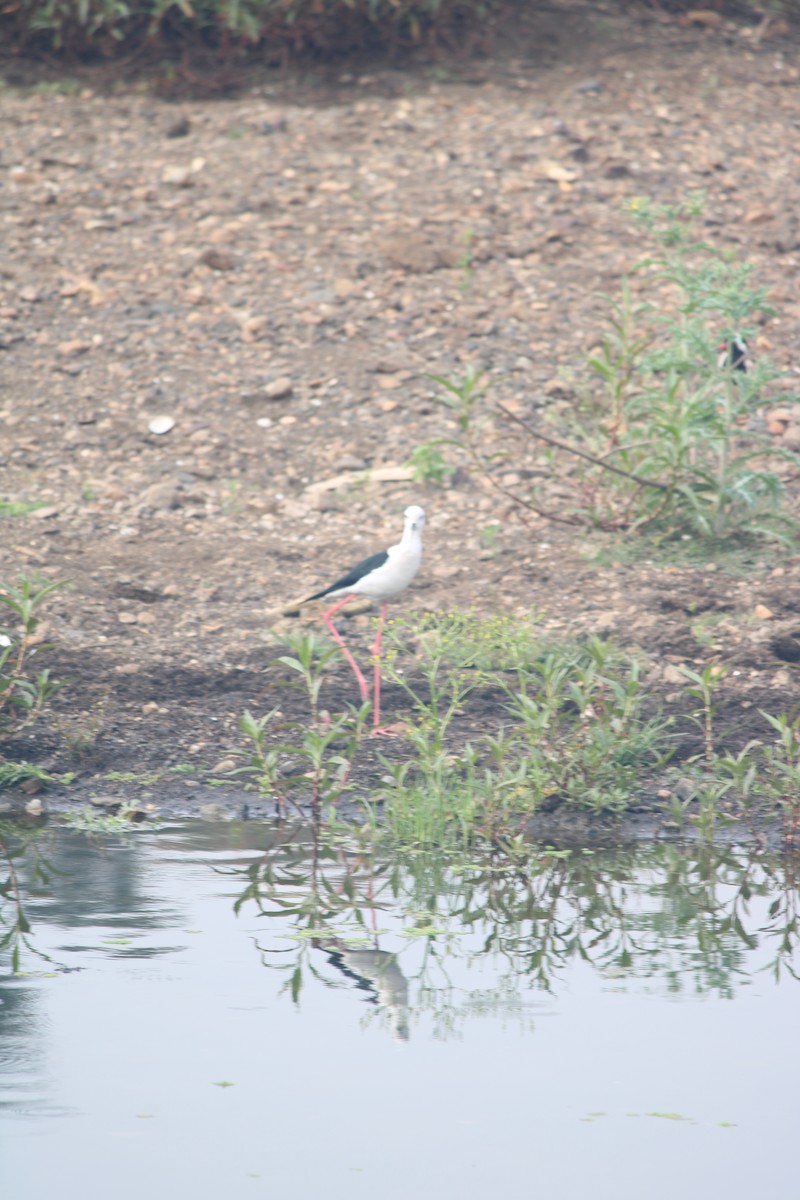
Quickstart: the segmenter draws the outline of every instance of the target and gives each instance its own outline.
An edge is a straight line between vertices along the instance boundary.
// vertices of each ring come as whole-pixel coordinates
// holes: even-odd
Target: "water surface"
[[[795,862],[746,851],[670,847],[539,855],[517,870],[497,856],[449,871],[440,863],[376,863],[345,844],[326,848],[273,824],[185,824],[113,838],[47,830],[13,860],[31,930],[21,951],[23,975],[3,974],[0,1009],[0,1183],[7,1200],[68,1196],[154,1197],[396,1198],[652,1200],[717,1194],[732,1200],[786,1187],[793,1177],[799,1057]]]

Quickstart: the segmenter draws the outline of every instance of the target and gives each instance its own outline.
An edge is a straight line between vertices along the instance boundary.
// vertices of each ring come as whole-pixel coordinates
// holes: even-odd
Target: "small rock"
[[[174,426],[174,419],[167,416],[159,416],[149,421],[148,426],[150,433],[157,435],[162,435],[171,431]]]
[[[167,128],[165,136],[172,139],[184,137],[188,135],[191,129],[191,124],[189,118],[184,115],[174,122]]]
[[[154,701],[150,701],[141,706],[141,710],[144,715],[151,715],[160,711],[158,703]]]
[[[137,619],[136,614],[126,611],[117,614],[118,621],[123,624],[132,625],[137,623]]]
[[[666,683],[677,684],[687,684],[687,677],[675,666],[671,664],[667,664],[664,668],[662,674],[662,678]]]
[[[280,377],[267,384],[264,393],[267,399],[275,401],[288,398],[293,394],[293,385],[291,379],[287,377]]]
[[[594,78],[592,78],[581,82],[575,86],[575,91],[578,93],[598,93],[603,90],[603,86],[601,82]]]
[[[31,184],[39,182],[41,178],[40,172],[19,166],[15,166],[9,172],[9,178],[12,183],[23,185]]]
[[[181,499],[178,491],[172,483],[156,483],[147,488],[142,494],[141,501],[145,506],[158,510],[167,511],[180,507]]]
[[[407,372],[402,372],[389,375],[383,374],[375,374],[374,378],[375,386],[383,390],[393,390],[401,386],[407,376]]]
[[[366,470],[368,465],[366,461],[362,458],[352,454],[344,454],[332,464],[333,468],[338,471],[362,471]]]
[[[219,774],[225,772],[234,770],[239,764],[235,758],[228,757],[221,760],[210,769],[213,774]]]
[[[355,281],[345,277],[337,277],[334,282],[334,289],[335,295],[339,298],[346,298],[354,294],[358,289],[359,284]]]
[[[565,165],[555,160],[542,160],[538,165],[538,173],[542,175],[545,179],[552,182],[569,184],[578,179],[579,175],[578,171]]]
[[[49,506],[34,510],[31,514],[35,519],[42,520],[46,520],[54,517],[58,515],[59,509],[53,506]]]
[[[764,604],[759,603],[754,606],[753,615],[759,620],[773,620],[775,617],[775,613]]]
[[[119,808],[122,803],[122,798],[106,794],[100,794],[89,797],[89,803],[95,807],[109,809]]]
[[[199,811],[200,816],[207,820],[218,820],[224,818],[226,814],[225,808],[221,805],[217,803],[208,803],[200,806]]]
[[[720,27],[723,22],[723,17],[721,13],[713,10],[703,9],[696,9],[688,12],[678,18],[678,23],[683,25],[696,26],[707,29],[715,29]]]
[[[63,356],[73,356],[86,353],[91,348],[89,343],[76,339],[62,342],[58,346],[58,353]]]
[[[789,634],[774,638],[770,644],[770,649],[773,654],[784,662],[793,663],[800,663],[800,635],[795,635]]]
[[[268,318],[264,316],[256,316],[243,319],[241,323],[241,339],[246,344],[251,344],[264,338],[269,332],[269,325]]]
[[[319,512],[337,512],[342,510],[342,506],[341,502],[334,494],[327,492],[316,492],[311,495],[310,500],[312,508]]]
[[[191,187],[195,184],[192,175],[192,171],[190,167],[182,166],[172,164],[164,167],[161,176],[162,183],[175,187],[186,188]]]
[[[213,247],[206,250],[201,256],[200,261],[205,265],[214,270],[221,272],[226,272],[232,270],[235,265],[235,257],[228,251]]]
[[[44,806],[42,800],[38,798],[34,798],[25,805],[25,812],[32,816],[40,816],[44,810]]]

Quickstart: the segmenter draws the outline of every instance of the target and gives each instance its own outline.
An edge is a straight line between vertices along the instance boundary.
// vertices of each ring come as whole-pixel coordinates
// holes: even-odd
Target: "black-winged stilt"
[[[736,335],[728,342],[722,342],[718,347],[718,366],[720,370],[729,369],[747,373],[749,364],[749,347],[741,336]]]
[[[404,590],[417,574],[422,560],[422,531],[425,521],[425,513],[421,507],[414,505],[405,509],[403,534],[399,543],[366,558],[328,587],[306,598],[304,603],[323,598],[343,597],[323,614],[323,619],[329,631],[342,650],[358,681],[362,701],[369,698],[369,689],[365,678],[348,648],[332,622],[333,616],[351,600],[361,596],[381,602],[379,622],[372,653],[374,668],[374,729],[378,730],[380,718],[380,648],[389,600]]]

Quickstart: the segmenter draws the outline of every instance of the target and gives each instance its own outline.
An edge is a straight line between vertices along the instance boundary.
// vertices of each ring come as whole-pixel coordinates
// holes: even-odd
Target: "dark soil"
[[[753,28],[724,22],[710,30],[586,10],[540,14],[490,60],[340,70],[310,78],[262,71],[234,98],[165,100],[139,83],[110,90],[101,74],[0,91],[2,236],[0,240],[0,499],[44,501],[44,509],[0,523],[0,580],[29,576],[70,581],[46,606],[47,666],[67,683],[48,718],[6,752],[77,773],[69,798],[151,792],[153,803],[179,808],[242,795],[238,784],[210,794],[203,781],[229,773],[244,708],[303,716],[301,699],[275,681],[276,634],[320,625],[315,605],[291,617],[293,599],[322,587],[352,561],[397,539],[405,505],[419,502],[428,510],[425,569],[397,608],[405,613],[458,608],[522,616],[536,611],[551,635],[601,632],[650,655],[653,697],[686,712],[677,665],[700,668],[714,656],[730,667],[719,694],[718,746],[736,749],[768,732],[759,711],[784,712],[796,705],[800,631],[800,560],[796,554],[684,565],[626,561],[612,548],[597,566],[598,543],[542,520],[528,520],[462,469],[440,486],[403,477],[363,482],[364,469],[403,467],[415,446],[451,430],[426,374],[458,375],[468,363],[486,369],[495,396],[530,414],[545,401],[574,404],[585,357],[602,332],[605,300],[645,248],[622,208],[635,195],[676,202],[690,189],[707,190],[706,235],[755,263],[780,317],[764,321],[756,348],[790,371],[800,360],[800,193],[797,40],[753,37]],[[503,716],[496,697],[484,696],[467,709],[459,737],[491,730]],[[343,665],[328,707],[356,697]],[[537,462],[538,447],[524,446],[510,483]],[[349,637],[368,645],[369,617],[347,621]],[[403,696],[386,690],[386,709],[402,716]],[[688,721],[683,756],[700,748]],[[163,435],[148,430],[158,416],[175,422]]]

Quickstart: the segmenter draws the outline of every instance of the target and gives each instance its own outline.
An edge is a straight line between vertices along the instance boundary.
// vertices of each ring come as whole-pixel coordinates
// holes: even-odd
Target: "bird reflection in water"
[[[396,954],[376,948],[350,947],[338,940],[327,942],[319,940],[313,944],[328,956],[328,962],[338,970],[353,987],[368,993],[367,1001],[389,1016],[392,1033],[395,1040],[409,1041],[408,1004],[408,982],[399,966]]]

